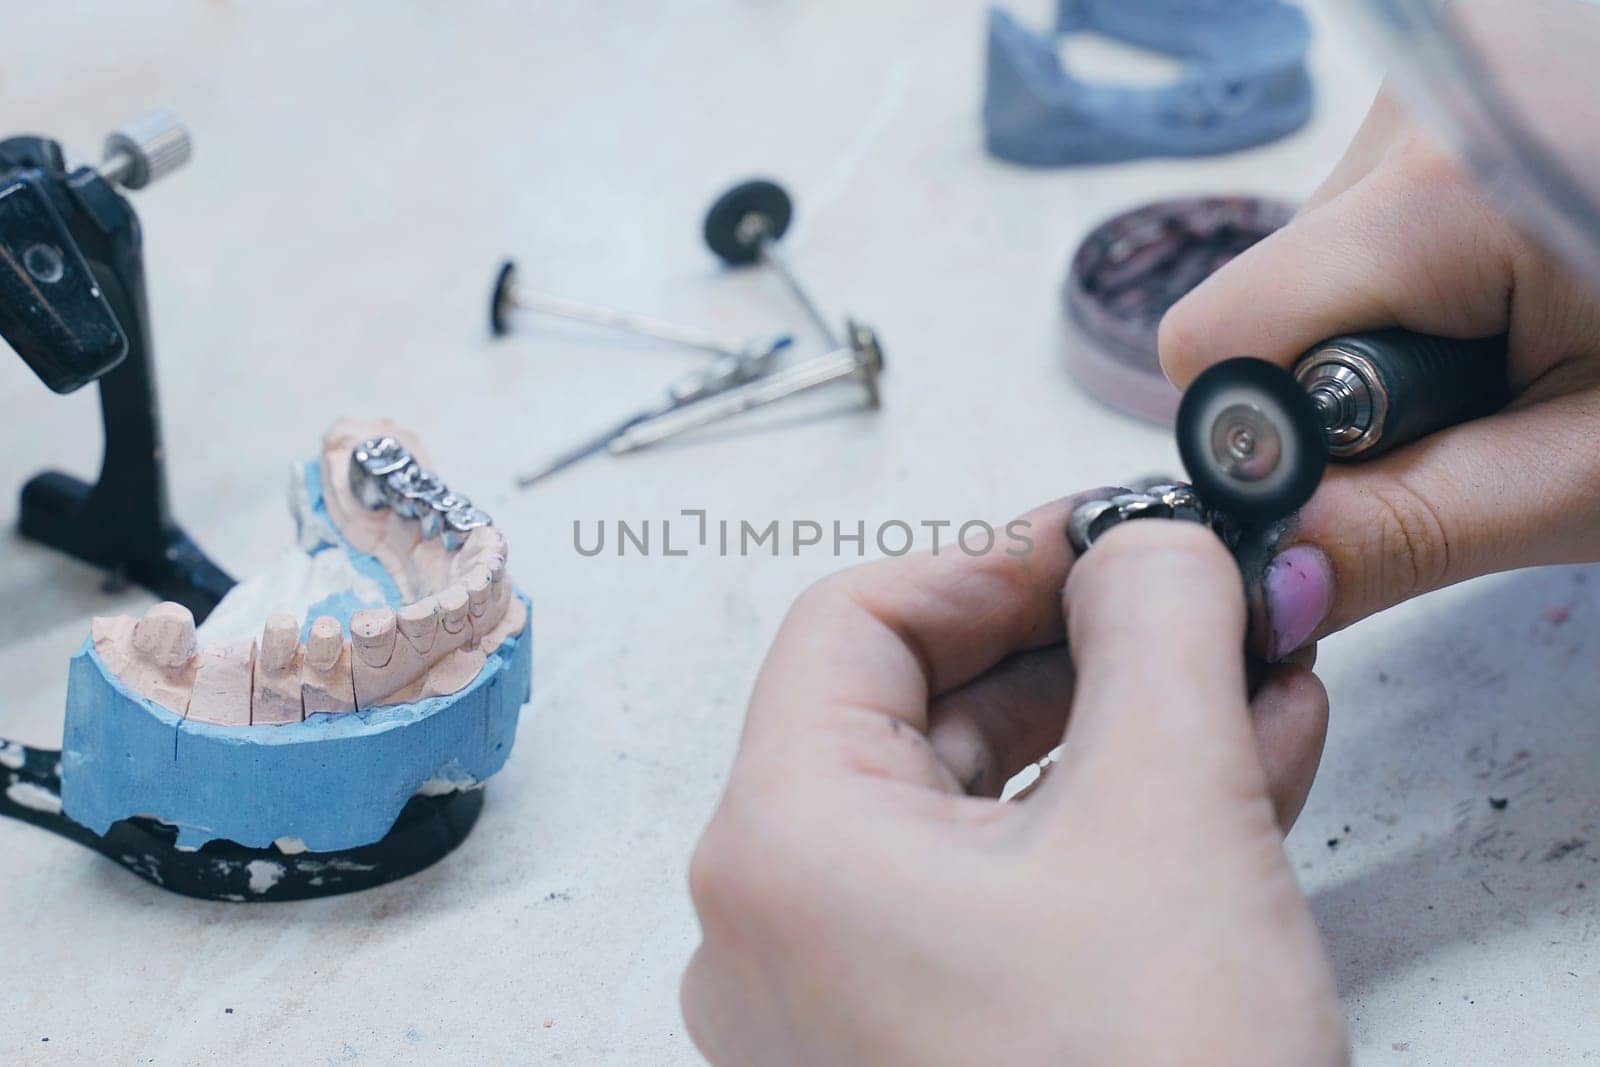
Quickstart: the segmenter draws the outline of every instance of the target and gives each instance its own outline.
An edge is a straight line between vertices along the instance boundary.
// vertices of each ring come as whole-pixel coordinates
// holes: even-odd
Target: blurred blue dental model
[[[1273,141],[1303,126],[1311,114],[1312,89],[1304,63],[1310,36],[1309,24],[1300,9],[1277,0],[1060,0],[1055,33],[1091,32],[1177,58],[1184,66],[1176,83],[1153,87],[1088,84],[1065,69],[1052,36],[1035,34],[998,6],[990,11],[983,113],[987,149],[1001,159],[1036,166],[1103,163],[1162,156],[1183,157],[1222,153]]]

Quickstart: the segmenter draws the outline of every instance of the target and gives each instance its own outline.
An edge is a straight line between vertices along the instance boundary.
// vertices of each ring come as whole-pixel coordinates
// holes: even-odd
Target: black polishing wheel
[[[792,218],[793,206],[791,198],[781,186],[767,179],[753,179],[735,186],[720,196],[708,211],[704,226],[704,237],[710,250],[729,265],[745,265],[755,261],[759,254],[758,245],[740,232],[743,221],[753,215],[764,217],[767,221],[767,236],[775,240],[785,233]]]
[[[1241,357],[1215,364],[1200,375],[1182,396],[1175,423],[1178,448],[1188,476],[1202,500],[1244,522],[1255,524],[1275,521],[1297,510],[1309,499],[1319,483],[1327,463],[1327,445],[1317,408],[1289,371],[1260,359]]]
[[[515,275],[515,263],[507,259],[499,269],[491,296],[490,315],[491,332],[495,336],[502,336],[507,333],[509,328],[506,318],[510,295],[509,290]]]

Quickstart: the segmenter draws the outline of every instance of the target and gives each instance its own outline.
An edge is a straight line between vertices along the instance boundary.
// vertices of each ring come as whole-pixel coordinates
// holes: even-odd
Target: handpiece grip
[[[1346,429],[1343,439],[1329,428],[1329,454],[1337,461],[1360,461],[1374,458],[1435,431],[1494,413],[1504,407],[1511,399],[1507,375],[1508,335],[1469,340],[1447,339],[1398,328],[1332,337],[1305,355],[1296,367],[1296,377],[1309,387],[1313,378],[1326,375],[1330,363],[1355,371],[1369,389],[1365,425]]]

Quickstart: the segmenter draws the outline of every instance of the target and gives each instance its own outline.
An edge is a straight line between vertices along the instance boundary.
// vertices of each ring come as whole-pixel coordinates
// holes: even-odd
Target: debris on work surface
[[[1570,619],[1571,611],[1570,605],[1552,605],[1542,612],[1543,617],[1553,625],[1561,625]]]
[[[1497,811],[1503,811],[1509,806],[1509,798],[1503,797],[1495,797],[1491,796],[1487,798],[1490,806]]]
[[[1544,862],[1551,862],[1560,860],[1572,853],[1584,849],[1588,843],[1584,838],[1573,837],[1555,843],[1543,857]]]

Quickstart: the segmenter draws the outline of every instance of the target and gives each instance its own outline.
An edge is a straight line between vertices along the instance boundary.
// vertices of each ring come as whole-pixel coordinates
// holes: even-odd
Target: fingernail
[[[1314,546],[1302,543],[1279,553],[1268,566],[1264,580],[1265,600],[1273,638],[1271,660],[1275,662],[1304,645],[1331,610],[1334,593],[1333,569],[1325,552]]]

